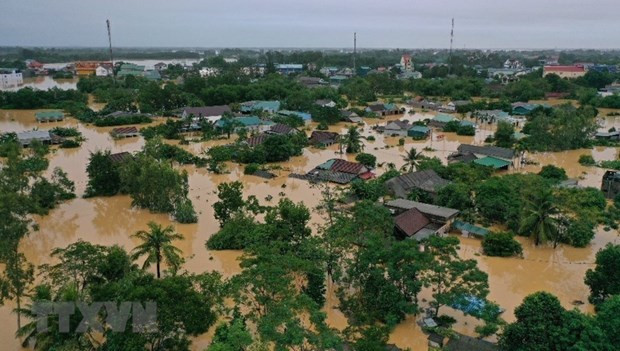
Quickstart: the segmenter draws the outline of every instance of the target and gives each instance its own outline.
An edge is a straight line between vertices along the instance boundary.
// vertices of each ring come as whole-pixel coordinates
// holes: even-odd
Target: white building
[[[19,70],[15,69],[10,69],[0,68],[0,88],[6,88],[15,87],[23,84],[23,75]]]
[[[103,67],[105,66],[101,65],[97,67],[95,72],[96,76],[104,77],[112,75],[112,73],[113,73],[111,68]]]
[[[199,70],[199,73],[201,77],[210,77],[215,76],[219,74],[219,70],[216,68],[208,67],[204,67]]]

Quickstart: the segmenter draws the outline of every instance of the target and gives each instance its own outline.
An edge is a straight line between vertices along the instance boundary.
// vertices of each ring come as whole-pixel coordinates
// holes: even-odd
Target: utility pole
[[[109,48],[110,60],[112,68],[112,75],[115,83],[116,83],[114,71],[113,51],[112,50],[111,32],[111,28],[109,19],[106,20],[106,21],[108,37],[109,41]]]
[[[353,75],[356,75],[356,32],[354,32],[354,43],[353,60]]]
[[[449,70],[448,75],[452,74],[451,73],[452,65],[452,55],[453,47],[454,27],[454,19],[453,17],[451,23],[450,42],[449,56],[448,60]]]

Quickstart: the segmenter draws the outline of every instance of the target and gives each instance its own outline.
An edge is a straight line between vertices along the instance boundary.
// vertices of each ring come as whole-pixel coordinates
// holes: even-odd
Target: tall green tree
[[[172,226],[168,226],[164,228],[160,225],[153,222],[148,222],[149,231],[139,231],[131,236],[138,239],[143,242],[135,248],[132,253],[132,258],[136,260],[143,256],[147,256],[142,267],[144,270],[154,264],[156,265],[156,272],[157,278],[161,278],[160,267],[161,262],[166,264],[172,272],[176,272],[183,262],[181,250],[174,246],[172,242],[175,240],[182,240],[183,236],[175,232]]]
[[[405,160],[405,166],[404,164],[403,169],[409,171],[407,172],[412,172],[416,170],[418,168],[420,160],[422,159],[422,152],[418,152],[415,148],[412,147],[403,157],[404,162]]]
[[[516,141],[514,135],[515,131],[514,127],[511,123],[500,121],[498,123],[496,131],[493,138],[497,146],[507,148],[512,148],[512,147]]]
[[[358,153],[362,151],[364,147],[362,141],[362,137],[359,131],[356,126],[350,126],[347,132],[343,137],[341,143],[345,145],[347,153]]]
[[[21,327],[21,316],[22,298],[28,293],[29,287],[34,282],[34,266],[26,260],[26,257],[21,253],[15,253],[10,256],[6,262],[5,269],[0,278],[0,303],[5,299],[14,299],[16,303],[17,325],[19,330]]]
[[[520,233],[528,235],[534,239],[535,245],[543,244],[550,240],[554,242],[554,246],[559,240],[559,235],[558,222],[556,216],[559,212],[556,206],[552,191],[549,189],[539,189],[541,190],[531,192],[529,197],[526,199],[524,211],[521,222]]]
[[[590,290],[589,300],[594,304],[599,305],[612,296],[620,294],[620,245],[615,245],[610,243],[596,254],[596,265],[594,269],[589,269],[586,273],[585,280],[585,284],[589,286]]]

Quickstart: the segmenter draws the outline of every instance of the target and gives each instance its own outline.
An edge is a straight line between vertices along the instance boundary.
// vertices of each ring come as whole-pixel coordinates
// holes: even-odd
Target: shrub
[[[317,130],[328,130],[328,124],[325,122],[320,122],[318,126],[317,125]]]
[[[400,138],[398,141],[399,146],[403,146],[405,144],[405,140],[404,138]]]
[[[500,232],[496,233],[490,233],[483,239],[482,244],[483,251],[485,255],[491,256],[508,257],[516,255],[520,255],[522,252],[522,247],[520,243],[514,239],[513,233],[508,232]]]
[[[568,179],[568,178],[564,169],[553,165],[545,165],[538,174],[542,177],[550,180],[559,182]]]
[[[79,132],[76,128],[70,127],[56,127],[52,129],[51,128],[50,133],[62,137],[76,137],[81,136],[81,132]]]
[[[592,156],[590,155],[581,155],[579,158],[578,162],[582,165],[587,166],[592,166],[596,164],[596,162]]]
[[[473,136],[475,135],[475,127],[471,125],[460,125],[456,133],[458,134],[456,135]]]
[[[174,218],[180,223],[196,223],[198,219],[192,203],[189,199],[181,200],[175,204]]]
[[[60,145],[61,148],[76,148],[80,146],[80,143],[77,141],[70,139],[66,139],[65,141],[64,139]]]
[[[259,164],[253,163],[249,163],[251,164],[247,164],[244,169],[244,174],[253,174],[257,171],[259,170]]]

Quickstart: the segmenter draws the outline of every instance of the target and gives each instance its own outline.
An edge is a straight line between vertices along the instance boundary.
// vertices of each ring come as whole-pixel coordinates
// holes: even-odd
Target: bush
[[[360,163],[370,168],[374,168],[376,164],[376,158],[374,155],[366,153],[361,153],[356,156],[355,160]]]
[[[180,223],[196,223],[198,219],[192,203],[187,198],[176,203],[175,206],[174,216],[176,220]]]
[[[317,130],[328,130],[328,124],[325,122],[320,122],[317,127]]]
[[[244,169],[244,174],[253,174],[257,171],[259,170],[260,165],[255,163],[249,163],[251,164],[247,164]]]
[[[495,233],[491,232],[485,237],[482,242],[482,246],[484,254],[489,256],[508,257],[522,254],[522,247],[520,243],[514,239],[513,234],[508,232],[501,232]]]
[[[400,138],[398,141],[399,146],[404,146],[405,142],[405,139],[404,138]]]
[[[590,155],[581,155],[579,158],[578,162],[582,165],[587,166],[592,166],[596,164],[596,162],[592,156]]]
[[[620,170],[620,160],[612,160],[608,161],[603,161],[600,163],[600,167],[612,169],[616,170]]]
[[[545,165],[538,174],[542,177],[550,180],[559,182],[568,179],[568,178],[564,169],[553,165]]]
[[[143,115],[130,115],[122,116],[98,118],[94,121],[95,126],[112,126],[127,125],[136,124],[149,123],[153,121],[149,116]]]
[[[64,139],[60,145],[61,148],[76,148],[80,146],[81,144],[77,141],[70,139],[66,139],[65,141]]]
[[[252,239],[252,235],[259,226],[252,217],[249,216],[242,213],[239,213],[225,222],[221,229],[207,240],[206,245],[207,249],[212,250],[242,250],[249,244]]]
[[[70,127],[56,127],[52,129],[51,128],[50,133],[62,137],[78,137],[82,135],[76,128]]]
[[[460,125],[456,133],[458,134],[456,135],[470,136],[474,136],[475,134],[475,127],[471,125]]]

